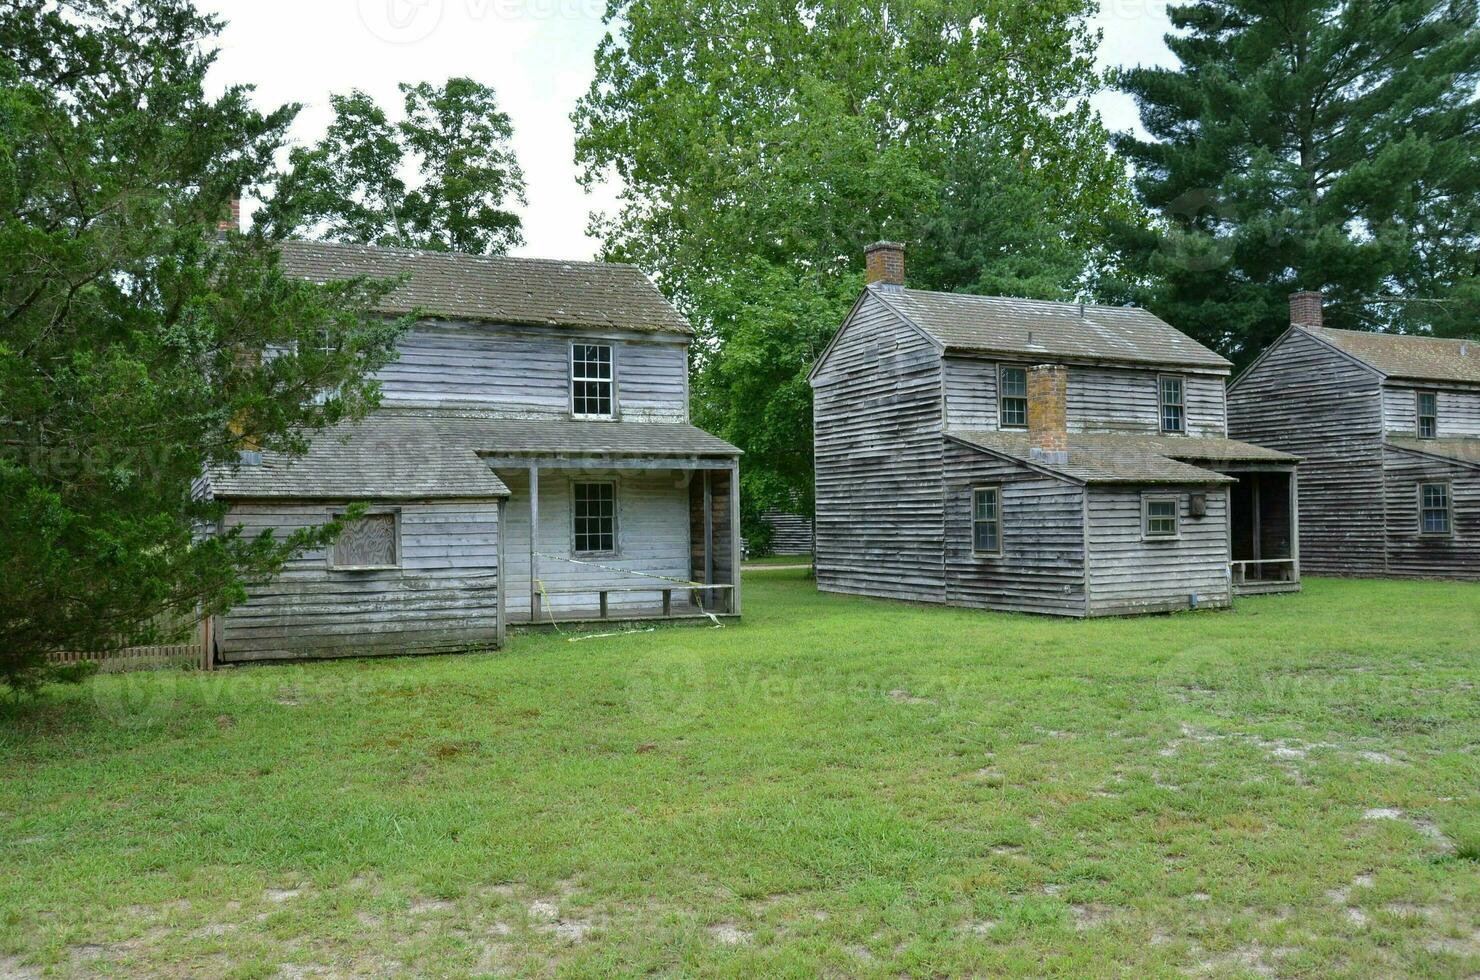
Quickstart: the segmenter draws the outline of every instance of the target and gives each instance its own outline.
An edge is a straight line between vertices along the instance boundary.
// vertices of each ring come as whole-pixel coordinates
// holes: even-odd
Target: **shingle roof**
[[[1405,451],[1439,457],[1461,463],[1476,468],[1480,468],[1480,438],[1447,438],[1421,439],[1406,437],[1387,436],[1387,443],[1390,447]]]
[[[1158,364],[1228,370],[1230,362],[1143,309],[1041,301],[874,286],[869,287],[873,295],[930,335],[948,351],[1010,354],[1041,358],[1064,357],[1143,364]]]
[[[263,452],[261,464],[214,468],[207,474],[206,491],[217,498],[397,499],[442,498],[483,498],[507,495],[509,491],[480,456],[501,454],[630,455],[686,457],[739,455],[736,448],[692,425],[675,423],[501,420],[449,412],[388,410],[317,435],[305,457],[295,459],[271,452]]]
[[[1127,450],[1152,453],[1183,461],[1197,463],[1240,463],[1244,462],[1294,464],[1300,462],[1300,457],[1286,452],[1232,439],[1217,437],[1193,437],[1173,435],[1146,435],[1131,433],[1086,433],[1070,435],[1071,444],[1078,442],[1092,443],[1096,448]]]
[[[962,443],[1016,459],[1085,484],[1219,484],[1235,482],[1234,478],[1182,461],[1189,458],[1201,462],[1295,462],[1295,457],[1232,440],[1079,433],[1069,435],[1068,460],[1064,463],[1051,463],[1032,457],[1030,436],[1021,432],[950,429],[945,435]],[[1178,459],[1167,454],[1176,452]]]
[[[509,495],[509,490],[469,446],[444,442],[442,428],[435,419],[425,417],[373,415],[358,423],[347,423],[316,435],[304,457],[294,458],[273,452],[263,452],[260,464],[213,468],[207,475],[208,493],[218,498],[381,499],[456,498],[485,498]]]
[[[322,282],[358,277],[386,278],[409,277],[381,303],[380,312],[400,315],[417,308],[432,316],[520,324],[550,325],[691,334],[693,329],[637,267],[623,264],[469,255],[370,246],[293,241],[281,245],[281,267],[287,275]]]
[[[1308,327],[1301,326],[1309,335],[1326,342],[1387,376],[1402,379],[1480,383],[1480,342],[1468,340]]]

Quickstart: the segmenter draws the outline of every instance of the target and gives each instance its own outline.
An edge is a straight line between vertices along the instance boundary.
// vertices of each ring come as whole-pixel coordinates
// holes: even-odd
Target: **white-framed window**
[[[335,570],[374,570],[399,568],[401,563],[400,526],[399,512],[393,510],[367,512],[359,517],[345,521],[342,531],[329,550],[329,564]],[[330,513],[333,519],[343,519],[344,511]]]
[[[1183,378],[1178,376],[1163,375],[1158,377],[1160,428],[1163,433],[1186,433],[1185,395],[1185,383]]]
[[[1417,422],[1416,431],[1419,438],[1436,438],[1438,434],[1437,429],[1438,417],[1437,396],[1435,392],[1420,391],[1416,393],[1416,412]]]
[[[572,483],[573,550],[576,554],[595,555],[617,553],[617,529],[616,485],[614,481],[581,481]]]
[[[615,400],[613,358],[613,347],[609,344],[577,342],[572,344],[570,362],[571,384],[571,412],[577,418],[609,419],[614,417]]]
[[[1180,499],[1178,495],[1148,494],[1142,497],[1143,536],[1147,538],[1164,539],[1174,539],[1180,536]]]
[[[1419,528],[1421,534],[1446,536],[1451,534],[1453,525],[1451,486],[1445,482],[1425,482],[1419,484],[1418,489],[1420,517]]]
[[[999,369],[999,427],[1004,429],[1015,428],[1026,428],[1028,423],[1028,393],[1027,368],[1003,365]]]
[[[1002,554],[1002,532],[1001,491],[999,487],[975,487],[972,492],[972,541],[974,554],[995,556]]]

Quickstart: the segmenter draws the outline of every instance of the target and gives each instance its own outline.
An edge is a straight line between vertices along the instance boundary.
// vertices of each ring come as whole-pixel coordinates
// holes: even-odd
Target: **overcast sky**
[[[294,101],[305,104],[292,136],[304,144],[319,138],[328,122],[328,94],[359,87],[390,108],[399,107],[398,81],[440,81],[462,74],[492,86],[515,128],[514,147],[526,175],[528,203],[522,214],[526,245],[517,254],[581,260],[592,257],[597,244],[585,234],[588,212],[612,205],[614,190],[602,187],[587,195],[576,181],[570,111],[593,77],[593,50],[604,33],[601,0],[197,0],[202,9],[215,10],[228,20],[214,79],[220,85],[244,81],[256,85],[259,107],[268,108]],[[1161,36],[1168,30],[1164,0],[1106,0],[1096,23],[1105,33],[1100,57],[1105,64],[1171,63]],[[1128,97],[1106,93],[1095,100],[1110,127],[1130,128],[1136,117]]]

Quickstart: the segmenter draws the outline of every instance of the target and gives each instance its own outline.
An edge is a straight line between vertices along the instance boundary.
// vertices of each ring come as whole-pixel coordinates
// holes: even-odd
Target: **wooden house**
[[[1235,435],[1301,455],[1306,461],[1301,468],[1302,555],[1307,567],[1322,574],[1480,579],[1480,345],[1473,341],[1328,329],[1323,326],[1321,294],[1304,291],[1291,297],[1292,326],[1230,386],[1230,428]]]
[[[880,242],[867,251],[868,284],[812,371],[816,484],[816,577],[823,590],[1005,610],[1085,617],[1229,605],[1236,589],[1286,590],[1299,588],[1296,455],[1228,439],[1224,394],[1230,363],[1143,310],[930,292],[904,288],[904,247]]]
[[[318,281],[357,276],[406,279],[381,307],[385,315],[423,314],[399,344],[399,358],[379,373],[382,407],[362,422],[317,435],[304,458],[245,453],[241,464],[205,474],[200,491],[231,504],[224,525],[276,531],[322,523],[355,501],[369,506],[330,550],[301,554],[274,580],[254,585],[246,602],[218,618],[214,642],[221,662],[332,655],[458,650],[499,644],[509,623],[739,614],[738,450],[689,423],[687,362],[692,329],[637,268],[625,265],[476,256],[318,243],[287,243],[281,259],[288,273]]]

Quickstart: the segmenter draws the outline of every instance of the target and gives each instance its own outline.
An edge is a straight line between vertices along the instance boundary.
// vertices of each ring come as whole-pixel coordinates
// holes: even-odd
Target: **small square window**
[[[1437,437],[1437,423],[1438,419],[1437,396],[1435,392],[1418,392],[1416,396],[1417,424],[1417,435],[1421,438],[1429,439]]]
[[[613,417],[614,395],[612,346],[604,344],[577,343],[572,345],[571,360],[572,414],[579,418],[591,418],[608,419]]]
[[[1026,428],[1028,423],[1028,395],[1027,372],[1026,368],[1002,366],[999,372],[999,428]]]
[[[1426,535],[1449,535],[1452,531],[1452,504],[1449,484],[1436,482],[1434,483],[1423,483],[1419,485],[1420,519],[1420,532]]]
[[[1000,488],[988,487],[973,489],[972,519],[973,551],[978,554],[993,555],[1001,554],[1002,548],[1002,530]]]
[[[1165,433],[1184,433],[1186,428],[1185,411],[1185,390],[1183,378],[1163,375],[1159,380],[1159,405],[1161,430]]]
[[[372,513],[353,520],[346,521],[339,536],[335,541],[330,555],[332,568],[343,570],[396,568],[400,561],[397,528],[397,516],[393,513]]]
[[[1179,498],[1169,496],[1143,497],[1143,533],[1146,538],[1175,538],[1179,536],[1179,525],[1180,503]]]
[[[616,527],[615,484],[611,482],[580,482],[573,484],[573,529],[574,551],[578,554],[610,554],[616,552]]]

